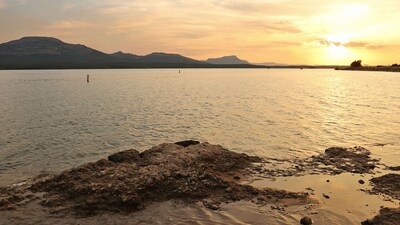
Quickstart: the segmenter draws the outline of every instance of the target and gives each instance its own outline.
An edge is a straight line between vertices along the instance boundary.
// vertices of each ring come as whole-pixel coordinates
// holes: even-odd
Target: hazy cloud
[[[324,39],[322,39],[318,41],[321,45],[329,47],[330,46],[334,46],[338,47],[342,46],[348,48],[360,48],[373,49],[377,49],[386,47],[385,45],[381,45],[373,44],[365,42],[359,42],[355,41],[347,42],[343,43],[339,41],[331,41]]]
[[[70,21],[61,21],[55,22],[45,27],[45,29],[58,30],[74,29],[78,29],[94,27],[97,25],[85,20],[72,20]]]
[[[385,45],[378,45],[365,42],[350,42],[343,44],[344,47],[355,48],[361,48],[374,49],[378,49],[386,47]]]

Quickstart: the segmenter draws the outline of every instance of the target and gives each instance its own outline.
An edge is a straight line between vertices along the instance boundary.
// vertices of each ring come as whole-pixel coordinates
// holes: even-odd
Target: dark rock
[[[305,225],[312,225],[313,222],[311,218],[307,217],[303,217],[302,219],[301,217],[300,224]]]
[[[221,208],[220,203],[213,202],[209,201],[203,201],[203,205],[207,208],[213,210],[219,210]]]
[[[43,205],[48,207],[55,208],[62,206],[62,210],[68,212],[70,211],[80,216],[94,215],[103,212],[129,212],[141,210],[150,204],[172,200],[182,200],[189,203],[211,199],[205,206],[216,211],[221,203],[226,203],[243,200],[251,201],[258,198],[259,204],[276,203],[286,199],[300,203],[308,203],[308,195],[304,193],[296,193],[266,188],[261,190],[251,186],[237,183],[231,174],[240,174],[245,177],[256,166],[252,163],[261,163],[261,158],[230,151],[218,145],[213,145],[206,143],[198,144],[185,148],[175,144],[166,143],[154,147],[139,154],[136,150],[129,150],[111,155],[108,160],[102,160],[65,171],[60,174],[34,183],[29,189],[35,193],[45,193],[42,198]]]
[[[363,180],[361,178],[358,182],[358,183],[363,184],[366,182]]]
[[[400,166],[392,166],[388,167],[389,170],[396,171],[400,171]]]
[[[177,142],[174,144],[179,145],[183,147],[188,147],[188,146],[200,144],[200,143],[199,141],[189,140],[185,140],[187,141],[183,141]]]
[[[348,148],[334,147],[326,149],[324,154],[312,157],[310,161],[310,165],[311,167],[317,163],[321,163],[326,166],[333,167],[332,169],[325,168],[326,172],[327,171],[331,170],[331,174],[339,174],[344,172],[359,173],[357,174],[369,173],[375,168],[378,161],[370,158],[370,152],[366,149],[362,147],[356,146],[358,147]]]
[[[323,197],[327,198],[325,199],[330,199],[330,196],[324,193],[323,192]]]
[[[120,163],[133,163],[139,160],[140,158],[140,154],[137,150],[131,149],[129,150],[128,150],[116,153],[109,156],[108,155],[108,160],[113,162]]]
[[[363,225],[395,225],[400,224],[400,208],[395,209],[393,208],[383,208],[380,210],[380,214],[376,216],[372,219],[369,219],[360,223]]]
[[[374,187],[373,186],[372,192],[375,193],[382,193],[390,196],[398,200],[400,200],[400,174],[387,174],[380,177],[373,178],[370,180]]]

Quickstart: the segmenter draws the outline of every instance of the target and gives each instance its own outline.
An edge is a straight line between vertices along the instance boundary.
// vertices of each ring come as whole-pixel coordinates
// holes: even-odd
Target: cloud
[[[270,33],[278,33],[276,32],[283,33],[302,33],[302,30],[301,30],[288,21],[280,21],[276,22],[272,20],[263,20],[265,21],[258,20],[254,20],[252,21],[244,22],[243,26],[247,26],[253,29],[263,29],[265,32]]]
[[[329,47],[330,46],[342,47],[351,48],[357,48],[374,49],[378,49],[388,47],[385,45],[381,45],[369,43],[368,42],[356,41],[347,42],[343,43],[339,41],[331,41],[324,39],[320,39],[322,40],[318,40],[318,42],[320,45]]]
[[[343,44],[344,47],[355,48],[359,48],[376,49],[384,48],[387,46],[385,45],[381,45],[373,44],[365,42],[350,42]]]
[[[85,20],[72,20],[70,21],[61,21],[55,22],[45,27],[45,29],[56,30],[79,29],[86,28],[91,28],[96,27],[96,25],[92,23]]]

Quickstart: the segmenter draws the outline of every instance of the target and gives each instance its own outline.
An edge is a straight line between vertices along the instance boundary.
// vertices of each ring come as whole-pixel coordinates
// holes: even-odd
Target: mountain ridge
[[[212,64],[246,64],[251,64],[248,61],[244,60],[243,60],[239,58],[235,55],[232,55],[228,56],[224,56],[217,58],[210,58],[205,61]]]
[[[260,68],[260,66],[250,64],[245,66],[235,65],[216,65],[183,56],[179,54],[155,52],[142,56],[137,55],[120,51],[110,54],[108,54],[81,44],[74,44],[66,43],[59,39],[51,37],[29,36],[0,44],[0,69],[60,69],[109,68],[231,68],[241,67],[250,68]]]

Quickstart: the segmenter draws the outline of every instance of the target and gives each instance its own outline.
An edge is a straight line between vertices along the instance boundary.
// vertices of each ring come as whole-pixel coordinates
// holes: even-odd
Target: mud
[[[251,174],[256,168],[253,164],[262,162],[261,158],[233,152],[218,145],[212,145],[207,143],[181,142],[177,144],[162,144],[140,153],[133,149],[110,155],[107,160],[101,160],[78,167],[48,178],[42,178],[25,187],[4,190],[5,201],[0,205],[0,209],[5,209],[23,204],[26,199],[25,194],[31,192],[40,197],[40,204],[48,208],[54,213],[72,213],[78,216],[90,216],[99,214],[103,212],[132,212],[141,210],[154,203],[172,200],[180,200],[188,203],[201,202],[209,209],[218,210],[221,204],[243,200],[253,201],[259,204],[273,203],[289,199],[293,202],[300,204],[308,203],[308,195],[304,193],[297,193],[271,189],[258,189],[251,186],[238,183],[238,177],[245,177]]]
[[[373,178],[370,180],[373,185],[372,193],[380,193],[388,195],[393,198],[399,200],[400,200],[400,175],[398,174],[394,174],[390,173],[379,177]]]
[[[400,208],[395,209],[393,208],[383,208],[380,210],[380,214],[376,216],[372,219],[369,219],[360,223],[363,225],[392,225],[399,224],[400,222]]]

